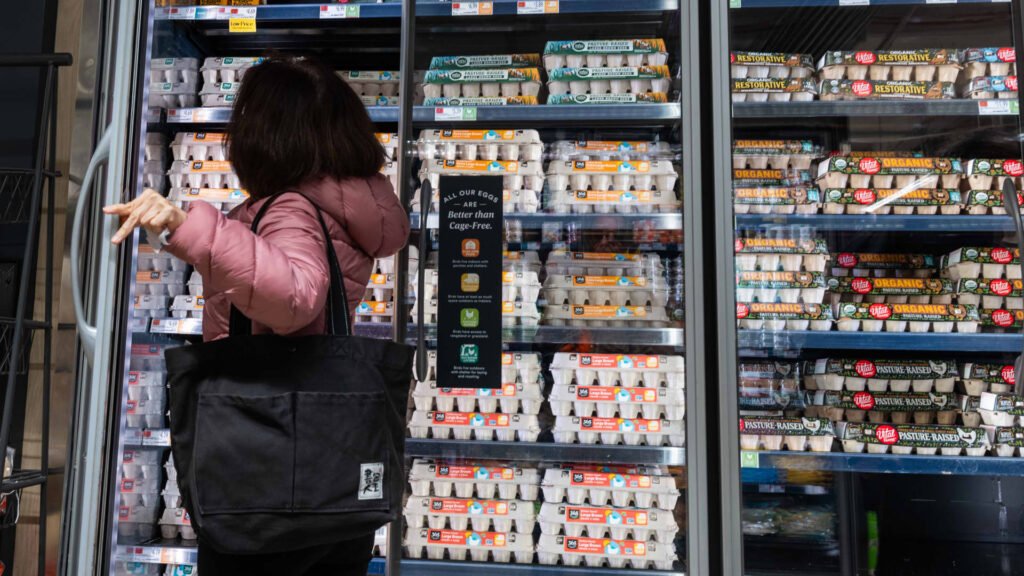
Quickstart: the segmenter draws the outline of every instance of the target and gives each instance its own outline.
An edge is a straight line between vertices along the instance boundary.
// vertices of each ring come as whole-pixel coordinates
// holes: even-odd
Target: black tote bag
[[[251,322],[232,306],[229,338],[166,351],[172,447],[183,502],[204,544],[226,554],[278,553],[332,543],[368,534],[398,517],[404,486],[404,436],[408,389],[412,378],[412,348],[395,342],[352,336],[343,278],[323,217],[317,209],[326,242],[331,284],[327,304],[327,335],[291,337],[251,334]],[[275,197],[268,199],[252,223],[253,233]]]

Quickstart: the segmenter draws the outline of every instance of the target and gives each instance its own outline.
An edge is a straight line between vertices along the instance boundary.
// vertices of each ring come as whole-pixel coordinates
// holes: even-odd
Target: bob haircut
[[[246,71],[236,100],[228,130],[228,155],[242,186],[255,199],[265,198],[294,188],[310,180],[329,176],[338,179],[370,177],[378,173],[385,160],[384,152],[374,133],[374,127],[360,98],[333,70],[318,61],[307,58],[272,57]]]

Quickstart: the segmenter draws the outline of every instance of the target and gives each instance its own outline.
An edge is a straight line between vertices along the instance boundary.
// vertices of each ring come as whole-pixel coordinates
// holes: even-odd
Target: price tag
[[[167,119],[168,123],[191,123],[193,120],[193,114],[194,110],[190,108],[183,108],[179,109],[167,109]]]
[[[256,18],[229,18],[229,33],[252,33],[256,32]]]
[[[759,452],[755,451],[743,451],[741,454],[740,468],[759,468]]]
[[[493,2],[452,2],[452,16],[482,16],[493,15]]]
[[[435,107],[434,116],[435,121],[475,121],[477,118],[477,109],[474,107]]]
[[[146,446],[170,446],[171,442],[170,429],[150,429],[142,432],[142,438],[141,445]]]
[[[870,0],[839,0],[839,6],[870,6]]]
[[[517,2],[517,15],[546,14],[555,14],[559,13],[559,4],[558,0],[521,0]]]
[[[169,20],[192,20],[196,19],[197,7],[172,7],[168,9],[167,18]]]
[[[742,3],[741,0],[729,0],[729,8],[732,9],[738,9],[742,7]]]
[[[319,19],[355,19],[360,18],[360,5],[320,5]]]
[[[153,12],[154,16],[154,20],[168,20],[169,12],[171,8],[167,7],[156,7]]]
[[[992,115],[1019,115],[1019,103],[1017,99],[1008,100],[996,99],[994,100],[982,100],[978,102],[978,114],[983,116]]]
[[[124,552],[125,560],[134,562],[156,564],[162,561],[160,548],[152,547],[128,547]]]

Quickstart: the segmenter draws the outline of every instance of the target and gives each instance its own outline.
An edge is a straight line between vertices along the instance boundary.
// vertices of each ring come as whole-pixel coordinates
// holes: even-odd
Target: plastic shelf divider
[[[824,453],[773,451],[757,451],[758,468],[817,471],[872,473],[972,476],[1024,476],[1024,465],[1019,458],[947,456],[930,456],[832,452]]]
[[[732,104],[733,118],[825,117],[874,116],[978,116],[984,115],[1016,116],[1014,111],[989,108],[989,104],[995,102],[1006,103],[1010,100],[994,100],[951,99],[949,100],[884,100],[838,101],[778,102],[737,102]],[[1010,104],[999,104],[999,106],[1013,106]]]
[[[898,232],[1013,232],[1012,218],[1005,215],[830,215],[823,214],[807,215],[771,215],[741,214],[736,216],[736,227],[739,231],[780,226],[800,226],[825,231]]]
[[[664,447],[574,444],[561,444],[546,442],[505,442],[422,439],[406,438],[406,457],[422,458],[465,459],[488,459],[554,463],[567,462],[615,464],[641,464],[681,466],[686,464],[685,449],[680,447]]]
[[[757,350],[772,349],[796,352],[800,350],[872,350],[928,351],[1002,353],[1018,353],[1024,344],[1024,335],[1017,333],[989,334],[858,332],[816,331],[757,331],[740,329],[738,338],[740,349],[752,349]]]

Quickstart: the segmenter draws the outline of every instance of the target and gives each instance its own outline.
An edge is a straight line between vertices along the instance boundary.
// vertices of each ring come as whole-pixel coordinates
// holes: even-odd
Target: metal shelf
[[[1003,215],[923,215],[828,215],[824,214],[808,215],[771,215],[741,214],[736,216],[736,228],[740,230],[776,227],[781,226],[802,226],[824,231],[881,232],[1013,232],[1013,222],[1011,217]]]
[[[486,459],[540,462],[564,462],[622,464],[656,464],[682,466],[686,464],[685,449],[678,447],[663,447],[573,444],[475,441],[420,439],[406,438],[406,457],[461,459]]]
[[[976,352],[993,353],[1019,353],[1024,342],[1021,334],[1013,333],[997,334],[919,333],[793,331],[758,331],[740,329],[738,339],[740,348],[757,350],[772,349],[788,351],[811,350],[884,350],[915,351]]]
[[[1008,100],[979,100],[960,99],[956,100],[888,100],[842,101],[780,102],[738,102],[732,104],[733,118],[828,117],[865,116],[869,117],[880,116],[1016,116],[1017,112],[1012,109],[1002,109],[1002,107],[1013,108],[1015,101]]]
[[[118,545],[115,552],[115,560],[120,561],[153,564],[196,564],[198,560],[198,546],[196,542],[191,543],[177,540],[151,540],[135,545]]]
[[[1005,2],[1009,0],[946,0],[942,3],[935,0],[863,0],[859,3],[855,0],[729,0],[731,9],[802,7],[872,6],[899,5],[920,5],[940,3],[953,4],[987,4]]]
[[[833,452],[827,453],[772,451],[752,452],[746,451],[741,454],[741,466],[749,468],[768,468],[793,470],[871,473],[902,474],[1006,476],[1024,476],[1024,466],[1018,458],[905,455]]]
[[[412,576],[475,576],[481,574],[492,576],[569,576],[579,575],[608,576],[637,576],[641,574],[653,576],[686,576],[684,571],[643,570],[555,566],[534,564],[488,563],[402,559],[401,564],[401,574]]]
[[[596,345],[638,345],[684,347],[684,330],[680,328],[638,328],[634,327],[614,328],[595,328],[538,326],[536,327],[503,327],[503,342],[507,344],[567,344],[584,342]],[[379,336],[381,329],[369,329],[374,324],[356,324],[356,334],[378,337],[389,337],[391,332],[390,324],[379,324],[387,328],[387,336]],[[426,326],[426,337],[428,341],[435,341],[437,337],[436,325],[431,324]],[[418,333],[418,325],[409,323],[408,332],[410,340],[414,341]]]
[[[679,230],[682,226],[682,212],[675,213],[623,214],[616,213],[606,214],[563,214],[541,213],[507,213],[503,215],[506,222],[512,220],[518,222],[523,229],[538,230],[549,224],[570,225],[577,229],[593,230],[600,229],[627,229],[643,224],[647,230],[649,225],[653,225],[656,230]],[[438,228],[438,214],[430,213],[427,217],[427,228],[434,231]],[[421,215],[417,212],[409,214],[411,226],[414,230],[419,229],[421,222]]]

